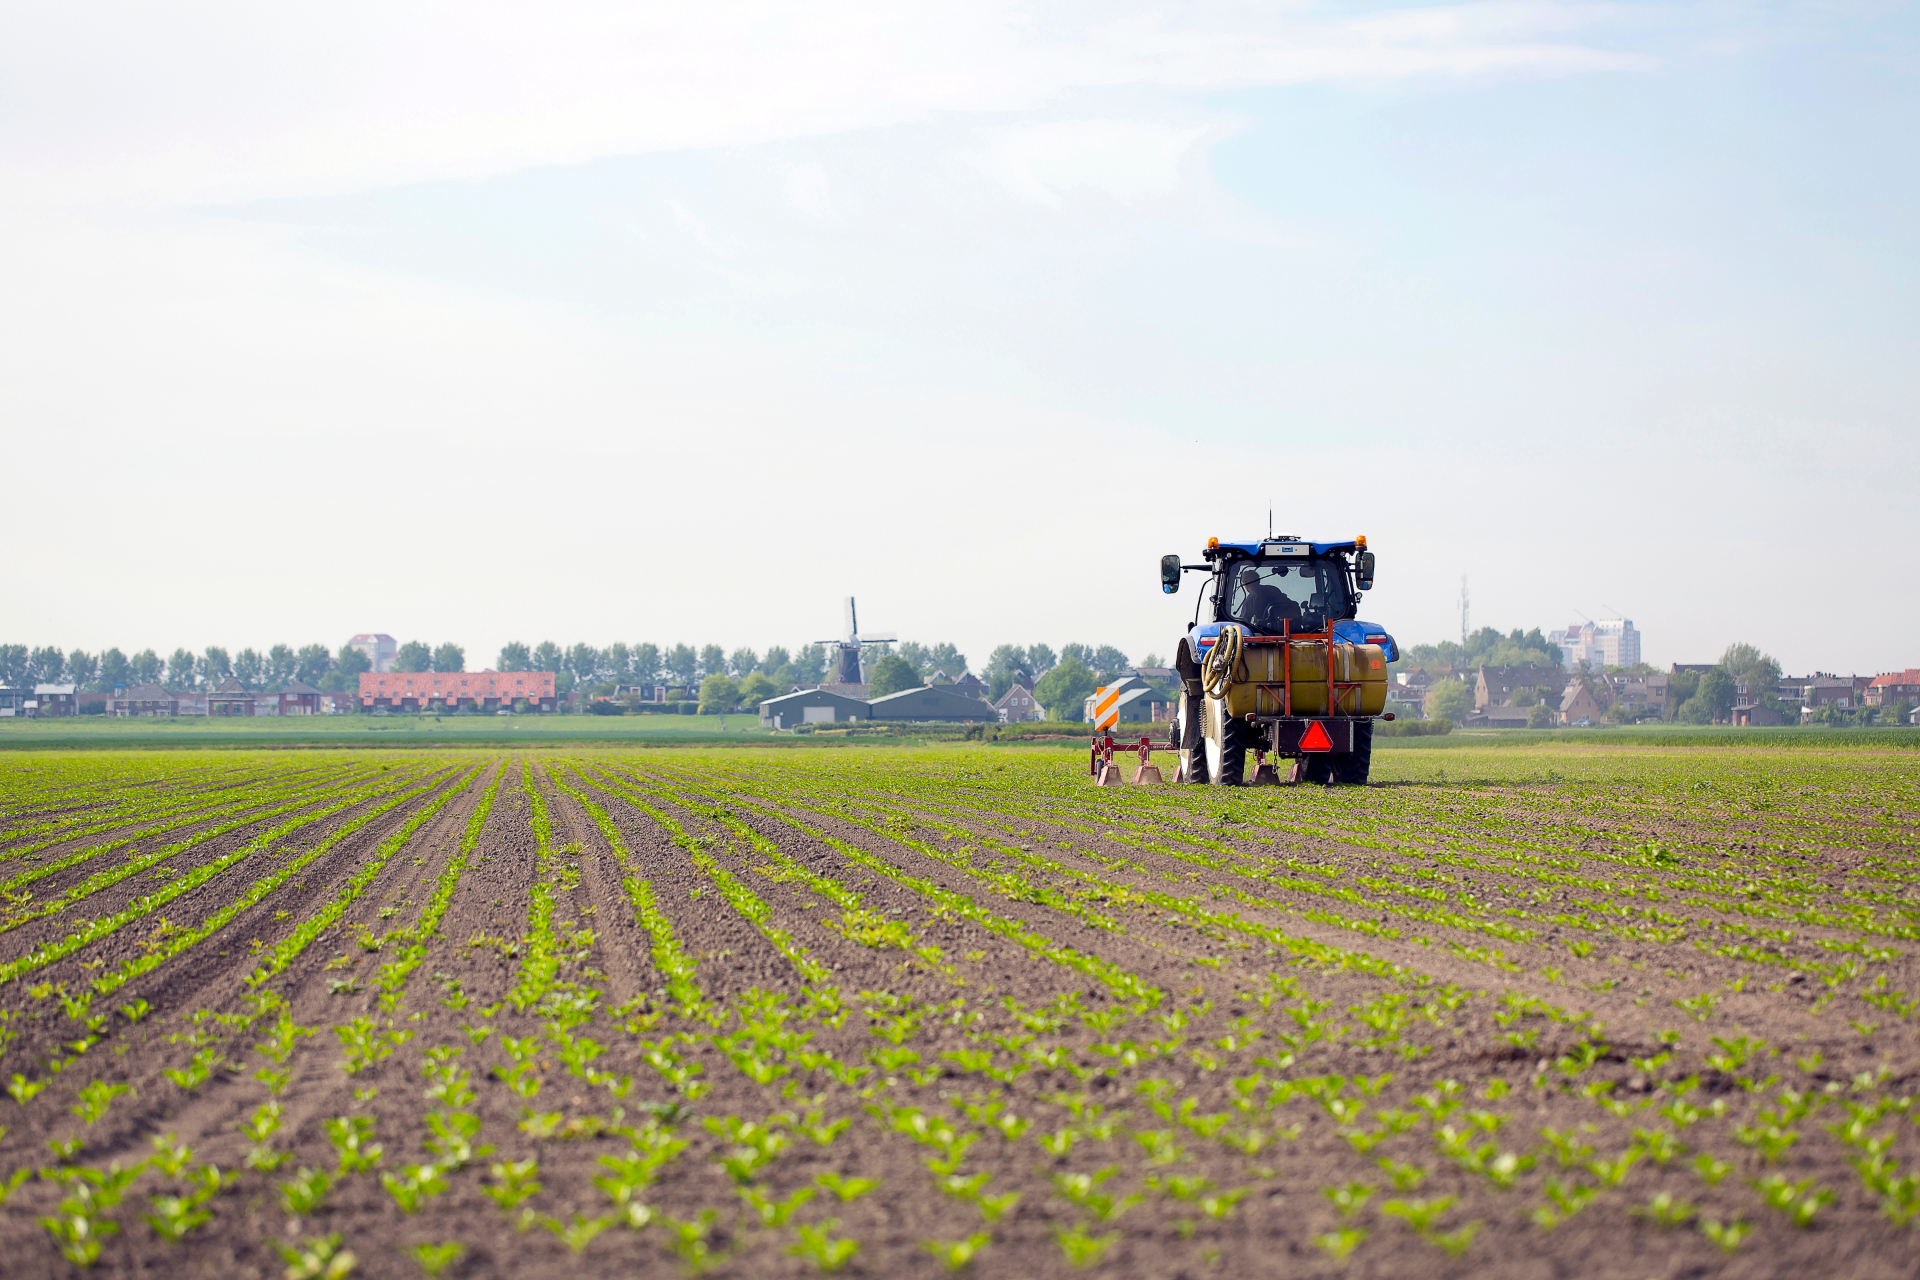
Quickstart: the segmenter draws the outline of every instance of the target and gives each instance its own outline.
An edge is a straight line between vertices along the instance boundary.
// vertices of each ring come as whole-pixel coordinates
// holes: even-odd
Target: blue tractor
[[[1184,564],[1177,554],[1162,558],[1162,591],[1176,593],[1187,571],[1207,574],[1191,625],[1179,644],[1174,666],[1180,682],[1169,747],[1179,756],[1175,781],[1232,786],[1290,781],[1337,785],[1360,785],[1368,781],[1375,719],[1393,719],[1386,711],[1387,667],[1400,656],[1393,638],[1380,625],[1356,619],[1361,593],[1372,588],[1375,559],[1364,538],[1322,543],[1291,536],[1270,536],[1264,540],[1232,543],[1210,538],[1200,564]],[[1292,762],[1287,778],[1265,760],[1268,755]]]

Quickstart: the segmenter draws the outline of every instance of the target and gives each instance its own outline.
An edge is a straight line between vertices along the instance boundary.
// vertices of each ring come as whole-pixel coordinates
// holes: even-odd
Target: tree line
[[[798,686],[817,684],[826,678],[828,657],[824,645],[772,646],[763,653],[750,647],[616,642],[606,645],[508,642],[499,649],[493,670],[552,672],[561,697],[578,688],[591,694],[613,695],[621,686],[667,684],[698,690],[702,705],[750,705]],[[330,693],[351,692],[372,663],[362,651],[346,644],[334,650],[317,643],[297,648],[281,643],[262,651],[211,646],[198,653],[181,647],[164,659],[151,647],[129,656],[116,646],[100,652],[0,644],[0,685],[73,684],[90,693],[151,684],[182,692],[209,689],[232,677],[249,691],[276,691],[296,680]],[[1132,671],[1127,655],[1115,646],[1068,643],[1058,649],[1043,643],[994,647],[980,676],[994,702],[1017,682],[1044,688],[1041,704],[1078,718],[1080,705],[1097,684]],[[873,646],[865,656],[870,697],[942,680],[957,681],[969,672],[968,658],[952,643],[903,642]],[[399,645],[390,669],[405,673],[465,671],[467,666],[464,646],[415,640]],[[1141,665],[1158,667],[1160,659],[1150,654]]]

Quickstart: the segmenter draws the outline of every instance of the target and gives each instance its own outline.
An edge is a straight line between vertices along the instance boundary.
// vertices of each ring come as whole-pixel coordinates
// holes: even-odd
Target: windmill
[[[817,642],[830,647],[829,660],[830,683],[847,684],[866,684],[863,671],[863,649],[868,646],[894,642],[898,639],[893,633],[861,637],[857,624],[857,613],[854,597],[847,597],[844,602],[843,617],[844,637]]]

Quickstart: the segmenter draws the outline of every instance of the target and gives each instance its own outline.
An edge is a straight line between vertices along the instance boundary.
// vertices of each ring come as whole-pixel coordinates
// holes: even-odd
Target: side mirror
[[[1181,557],[1175,553],[1161,557],[1161,579],[1163,592],[1167,594],[1178,593],[1183,572]]]
[[[1359,590],[1366,591],[1372,589],[1375,571],[1375,555],[1370,551],[1364,551],[1358,557],[1356,573],[1357,583]]]

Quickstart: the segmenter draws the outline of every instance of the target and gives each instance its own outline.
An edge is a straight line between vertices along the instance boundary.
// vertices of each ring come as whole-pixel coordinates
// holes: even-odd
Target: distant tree
[[[45,683],[54,684],[61,683],[66,670],[66,662],[64,652],[56,647],[43,647],[32,650],[29,660],[26,683],[35,684]]]
[[[767,674],[756,671],[749,674],[739,682],[738,697],[740,705],[744,708],[757,708],[760,703],[783,692]]]
[[[1059,659],[1063,662],[1070,658],[1080,662],[1091,671],[1095,669],[1094,649],[1086,644],[1070,643],[1062,646]]]
[[[1132,669],[1126,655],[1114,646],[1104,645],[1095,650],[1091,667],[1104,677],[1112,677],[1126,674]]]
[[[276,644],[267,652],[263,675],[271,687],[279,688],[295,677],[298,667],[298,654],[287,644]]]
[[[1043,643],[1030,645],[1027,651],[1029,663],[1028,671],[1035,676],[1043,675],[1055,666],[1058,659],[1051,647]]]
[[[452,642],[446,642],[436,646],[431,655],[432,669],[437,672],[464,672],[464,648]]]
[[[1554,713],[1549,707],[1542,703],[1536,703],[1529,709],[1527,723],[1528,727],[1536,729],[1551,727],[1555,721]]]
[[[1014,684],[1019,672],[1005,668],[991,669],[987,679],[988,701],[997,702]]]
[[[699,702],[697,710],[699,714],[724,714],[735,709],[740,700],[741,687],[728,676],[720,672],[715,672],[703,678],[699,691]]]
[[[129,671],[134,683],[141,684],[156,684],[162,679],[164,672],[164,664],[152,648],[147,648],[129,660]]]
[[[662,669],[662,658],[659,646],[651,643],[643,643],[634,647],[631,672],[634,680],[638,682],[650,682],[657,678]]]
[[[174,650],[166,665],[166,673],[169,683],[179,688],[189,690],[194,687],[196,678],[197,658],[189,651],[183,648]]]
[[[567,650],[563,664],[566,671],[573,676],[575,681],[583,685],[594,683],[602,672],[603,657],[594,646],[583,643],[576,643]]]
[[[942,642],[933,646],[928,655],[929,669],[944,671],[949,679],[957,681],[968,669],[967,658],[950,642]]]
[[[409,641],[399,646],[392,669],[401,673],[419,673],[431,671],[432,651],[426,643],[421,641]]]
[[[129,685],[132,677],[129,661],[117,647],[110,647],[101,654],[98,683],[101,688],[108,690]]]
[[[336,654],[335,663],[335,670],[349,677],[356,677],[361,674],[372,670],[372,661],[364,651],[351,645],[342,645]]]
[[[98,672],[99,660],[81,650],[74,650],[67,656],[67,681],[85,689],[93,685]]]
[[[785,647],[776,645],[769,648],[760,660],[758,669],[764,674],[771,676],[792,663],[792,656]]]
[[[30,652],[26,645],[10,644],[0,644],[0,684],[17,687],[26,684],[30,660]]]
[[[1892,703],[1880,707],[1876,723],[1883,726],[1906,725],[1914,706],[1913,702],[1902,696]]]
[[[1164,667],[1165,664],[1157,653],[1149,653],[1141,659],[1140,666],[1144,668],[1153,668]]]
[[[916,674],[924,677],[932,670],[931,655],[927,647],[915,641],[906,641],[900,643],[894,652],[914,670]],[[873,651],[880,656],[886,656],[887,650],[883,648]]]
[[[1049,718],[1058,721],[1078,722],[1085,719],[1084,699],[1093,694],[1096,686],[1093,674],[1079,657],[1063,650],[1063,656],[1037,683],[1034,690],[1035,699],[1048,710]]]
[[[871,698],[881,697],[904,690],[921,687],[924,679],[901,654],[890,654],[879,659],[868,671],[868,693]]]
[[[1005,671],[1010,672],[1029,670],[1029,660],[1025,649],[1020,646],[1008,644],[1000,644],[992,650],[987,661],[985,674],[990,677],[997,672]]]
[[[296,674],[298,679],[317,688],[327,676],[333,665],[331,656],[324,644],[315,643],[302,647],[297,654]]]
[[[1458,724],[1473,708],[1473,700],[1464,681],[1459,679],[1446,679],[1435,682],[1430,688],[1425,700],[1425,711],[1429,719],[1447,719]]]
[[[232,673],[229,655],[225,649],[217,646],[210,646],[205,652],[201,661],[200,668],[202,679],[211,684],[216,684],[230,677]]]
[[[632,655],[628,646],[623,642],[616,641],[604,651],[603,676],[617,684],[632,683]]]
[[[233,675],[245,688],[252,690],[261,688],[265,661],[259,653],[249,647],[241,649],[233,658]]]
[[[308,676],[303,668],[303,679],[308,679],[324,692],[339,694],[357,692],[359,675],[372,670],[372,662],[363,651],[349,644],[340,646],[332,670],[326,671],[317,679]],[[319,649],[324,658],[325,646],[311,646]],[[350,704],[357,708],[357,701]]]
[[[1747,701],[1763,703],[1778,709],[1777,687],[1782,677],[1780,663],[1751,644],[1737,643],[1728,646],[1720,660],[1720,666],[1740,685],[1745,685]]]
[[[564,653],[554,642],[544,641],[534,647],[531,656],[532,669],[559,674],[565,669]]]
[[[665,667],[673,679],[679,683],[692,685],[698,673],[698,655],[694,649],[685,644],[677,644],[667,651],[665,658]]]
[[[1558,647],[1548,643],[1538,627],[1525,631],[1515,629],[1506,635],[1491,627],[1484,627],[1469,635],[1465,645],[1450,640],[1404,648],[1395,667],[1437,667],[1455,670],[1473,670],[1481,666],[1560,666],[1563,658]]]
[[[732,652],[727,661],[729,672],[739,680],[758,669],[759,657],[754,649],[747,647],[741,647]]]
[[[531,670],[531,657],[529,647],[522,642],[512,641],[502,646],[496,660],[496,670],[503,672],[516,672]]]
[[[1723,721],[1727,719],[1736,698],[1734,677],[1724,669],[1716,668],[1702,674],[1698,689],[1689,703],[1699,703],[1698,713],[1703,713],[1705,721]]]
[[[819,684],[823,679],[826,659],[824,647],[817,643],[801,646],[796,652],[792,663],[794,683],[805,684]]]
[[[724,674],[726,670],[726,660],[724,650],[718,644],[707,644],[700,650],[700,671],[701,675]]]

